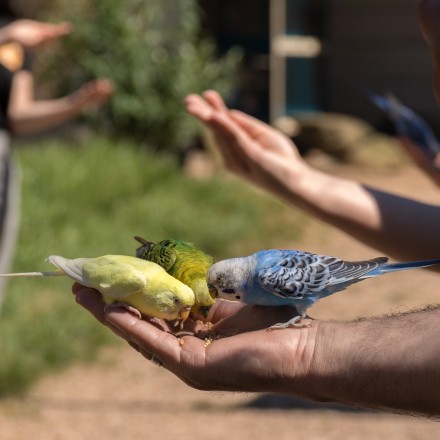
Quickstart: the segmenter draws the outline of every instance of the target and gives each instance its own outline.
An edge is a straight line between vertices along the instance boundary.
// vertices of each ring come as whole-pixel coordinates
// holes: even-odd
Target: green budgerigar
[[[156,263],[162,267],[171,275],[179,280],[191,288],[195,295],[195,302],[192,308],[192,314],[197,318],[206,318],[211,307],[215,301],[208,288],[206,278],[206,273],[213,263],[213,258],[201,250],[192,243],[173,239],[167,239],[156,243],[150,242],[136,235],[135,239],[143,245],[136,249],[136,257]]]
[[[0,276],[16,277],[21,276],[68,276],[80,284],[98,290],[101,294],[106,304],[117,304],[125,307],[137,314],[151,316],[171,321],[175,320],[183,322],[188,316],[195,300],[193,291],[186,285],[170,275],[160,266],[152,262],[129,256],[115,255],[107,255],[95,258],[88,258],[68,259],[61,256],[49,256],[47,261],[56,267],[56,271],[4,274]]]

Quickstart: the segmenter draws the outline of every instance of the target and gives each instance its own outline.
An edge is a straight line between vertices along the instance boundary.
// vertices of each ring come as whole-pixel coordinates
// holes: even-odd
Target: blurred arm
[[[112,93],[112,87],[110,82],[106,80],[99,80],[88,83],[80,89],[72,94],[62,98],[47,100],[35,100],[34,95],[34,83],[32,73],[23,70],[17,72],[13,78],[9,104],[8,109],[8,119],[11,132],[15,134],[30,134],[50,129],[66,122],[80,115],[83,110],[92,104],[99,105],[105,102]]]
[[[34,49],[39,47],[48,42],[52,41],[69,34],[72,30],[72,26],[69,22],[65,22],[57,24],[44,23],[32,20],[24,19],[13,21],[13,22],[5,26],[0,29],[0,44],[3,44],[13,42],[19,43],[27,48]]]
[[[375,248],[386,254],[402,260],[438,258],[440,254],[440,234],[435,233],[440,220],[440,207],[419,202],[378,190],[355,181],[327,174],[311,167],[300,156],[293,142],[274,128],[243,113],[227,109],[217,92],[209,91],[202,96],[194,95],[188,96],[186,102],[188,112],[205,124],[212,132],[227,168],[236,174],[279,197],[296,207],[341,230],[370,246]]]

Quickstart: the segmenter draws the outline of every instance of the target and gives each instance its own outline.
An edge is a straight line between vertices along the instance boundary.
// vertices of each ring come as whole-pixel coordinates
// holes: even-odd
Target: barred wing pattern
[[[335,292],[344,289],[349,285],[361,280],[367,274],[381,265],[385,264],[389,260],[384,257],[363,261],[349,262],[335,257],[318,255],[305,252],[299,252],[285,251],[279,261],[258,271],[257,279],[262,288],[280,297],[300,300],[307,296],[318,296]]]

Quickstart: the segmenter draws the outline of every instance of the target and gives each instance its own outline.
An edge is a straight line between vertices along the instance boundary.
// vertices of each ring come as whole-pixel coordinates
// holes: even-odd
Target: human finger
[[[231,171],[245,175],[249,173],[249,167],[247,158],[245,156],[249,155],[249,144],[252,140],[229,116],[229,112],[219,111],[209,104],[205,99],[198,95],[189,95],[186,100],[187,111],[194,116],[206,124],[211,130],[214,136],[218,148],[224,160],[225,164]]]
[[[209,121],[213,113],[213,108],[199,95],[195,94],[191,94],[185,97],[185,103],[187,112],[201,121],[205,123],[209,123]]]
[[[68,22],[60,22],[62,23],[54,24],[44,24],[44,27],[46,31],[46,35],[49,37],[54,38],[58,38],[67,35],[71,33],[73,29],[73,27],[72,23]]]
[[[106,321],[128,337],[129,341],[135,344],[143,354],[148,353],[159,359],[166,368],[177,371],[181,360],[181,352],[184,346],[188,351],[188,344],[194,346],[195,343],[198,349],[202,348],[204,343],[201,339],[186,336],[179,338],[169,332],[165,332],[148,322],[139,319],[128,313],[117,309],[106,312]]]
[[[237,167],[248,173],[249,169],[249,158],[253,158],[254,154],[257,149],[253,139],[237,124],[227,115],[220,112],[216,112],[212,115],[211,122],[211,127],[215,135],[221,139],[219,146],[228,164],[233,169]]]
[[[259,137],[260,135],[269,131],[273,131],[274,129],[261,121],[247,114],[237,110],[231,110],[230,113],[231,118],[252,137],[255,138]]]
[[[245,304],[235,301],[230,301],[221,299],[217,299],[213,306],[211,308],[209,312],[206,320],[214,324],[227,317],[234,314],[242,308],[245,307]]]
[[[229,110],[220,94],[217,92],[213,90],[208,90],[203,93],[203,96],[208,104],[210,104],[211,107],[217,111],[224,113],[228,112]]]
[[[88,288],[77,283],[72,286],[72,292],[74,293],[76,302],[90,313],[100,322],[107,327],[118,336],[124,339],[126,339],[125,335],[118,330],[117,328],[109,324],[106,319],[105,306],[100,293],[94,289]]]

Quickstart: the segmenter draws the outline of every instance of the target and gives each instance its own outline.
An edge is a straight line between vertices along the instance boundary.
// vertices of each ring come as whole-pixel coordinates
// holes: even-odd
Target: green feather
[[[150,261],[159,265],[163,268],[171,275],[191,288],[194,292],[196,299],[192,311],[195,315],[201,315],[206,318],[210,307],[216,302],[209,292],[206,280],[206,273],[213,263],[213,258],[204,252],[192,243],[174,239],[168,239],[155,243],[149,242],[139,237],[134,237],[143,245],[136,250],[136,256],[142,259]]]

